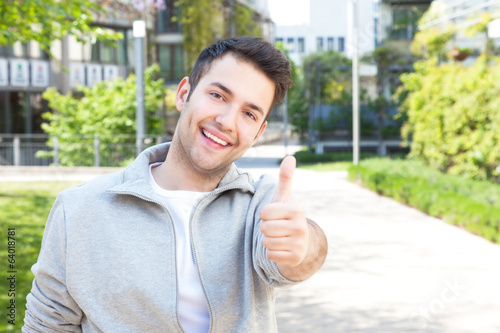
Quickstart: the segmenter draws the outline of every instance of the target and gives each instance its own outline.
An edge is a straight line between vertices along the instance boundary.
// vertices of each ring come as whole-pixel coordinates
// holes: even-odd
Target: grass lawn
[[[30,267],[36,262],[40,248],[45,224],[52,205],[58,193],[63,190],[79,183],[65,182],[10,182],[8,183],[0,183],[0,230],[1,234],[0,251],[0,259],[2,275],[1,279],[0,310],[1,317],[0,326],[0,332],[20,332],[24,319],[26,295],[30,292],[33,278]],[[15,325],[10,325],[8,316],[11,300],[15,300]],[[12,286],[8,279],[11,275],[15,275],[15,290],[11,291],[9,297],[9,290]]]

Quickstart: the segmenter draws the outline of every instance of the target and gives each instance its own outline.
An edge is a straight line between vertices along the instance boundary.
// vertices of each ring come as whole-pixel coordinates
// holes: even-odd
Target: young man
[[[293,284],[308,278],[320,268],[326,256],[326,238],[318,226],[307,218],[291,199],[291,187],[295,161],[292,157],[286,158],[281,166],[279,183],[265,175],[255,182],[232,163],[255,143],[266,128],[266,118],[274,105],[281,102],[290,83],[290,64],[282,54],[269,43],[257,38],[241,37],[216,43],[202,52],[189,78],[184,78],[177,89],[176,104],[181,114],[172,142],[147,149],[123,172],[102,177],[81,186],[64,191],[58,196],[49,216],[38,261],[33,267],[35,278],[27,303],[24,332],[275,332],[274,288]]]

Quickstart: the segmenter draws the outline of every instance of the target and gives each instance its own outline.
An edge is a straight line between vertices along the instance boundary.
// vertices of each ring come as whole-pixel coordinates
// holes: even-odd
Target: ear
[[[266,120],[262,125],[259,131],[254,139],[252,146],[254,144],[255,144],[260,137],[263,133],[266,128],[268,123],[267,120]]]
[[[177,89],[176,98],[176,107],[179,112],[181,112],[189,94],[190,88],[189,79],[188,77],[184,77],[179,84]]]

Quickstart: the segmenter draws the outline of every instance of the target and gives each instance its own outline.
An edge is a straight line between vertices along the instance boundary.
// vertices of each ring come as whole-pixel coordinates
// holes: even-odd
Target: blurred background
[[[260,143],[276,141],[289,134],[316,154],[353,151],[353,76],[352,65],[355,26],[358,32],[357,53],[359,57],[361,152],[384,156],[414,154],[440,169],[487,179],[498,178],[496,134],[486,144],[478,139],[466,145],[463,139],[496,116],[475,117],[471,128],[467,115],[456,128],[442,129],[442,124],[450,122],[439,103],[458,93],[467,94],[467,89],[441,90],[440,83],[424,74],[441,67],[440,79],[452,82],[456,68],[472,68],[484,58],[489,67],[498,53],[500,1],[492,0],[158,0],[81,0],[69,2],[46,0],[3,5],[0,40],[0,165],[31,166],[61,165],[72,166],[125,166],[136,156],[135,69],[137,54],[134,47],[133,21],[144,20],[147,34],[141,39],[145,90],[145,128],[141,143],[144,147],[171,139],[179,115],[174,106],[175,88],[180,79],[189,74],[199,52],[214,41],[233,36],[244,35],[260,36],[281,48],[293,63],[295,87],[289,91],[286,101],[272,113],[270,126]],[[432,93],[421,96],[418,88],[427,79],[430,91],[442,93],[439,98]],[[488,90],[486,94],[494,94],[488,79],[477,76],[475,80]],[[449,102],[448,107],[469,109],[469,106]],[[357,23],[353,18],[355,1],[357,5]],[[427,121],[423,115],[444,121]],[[474,103],[474,111],[486,106]]]

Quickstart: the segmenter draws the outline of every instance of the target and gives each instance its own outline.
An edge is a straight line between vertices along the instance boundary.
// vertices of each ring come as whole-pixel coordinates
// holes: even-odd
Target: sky
[[[292,25],[309,24],[309,0],[268,0],[268,5],[271,18],[277,25]]]

